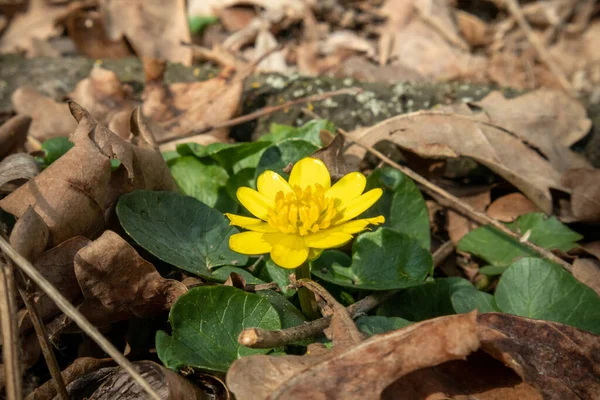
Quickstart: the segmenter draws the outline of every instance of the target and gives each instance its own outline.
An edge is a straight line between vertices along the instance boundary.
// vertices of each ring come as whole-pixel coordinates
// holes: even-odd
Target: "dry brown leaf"
[[[481,341],[481,348],[514,370],[526,382],[538,390],[545,399],[595,399],[600,391],[600,336],[569,326],[553,322],[529,319],[508,314],[489,313],[478,316],[478,334]]]
[[[562,91],[541,89],[508,100],[498,91],[491,92],[482,100],[473,104],[482,108],[489,118],[489,122],[503,127],[543,153],[557,171],[562,172],[570,168],[584,167],[589,165],[585,159],[568,148],[581,139],[590,131],[591,121],[587,116],[586,110],[583,104]]]
[[[374,58],[376,51],[373,43],[357,35],[354,31],[343,30],[334,32],[328,35],[326,39],[320,43],[320,53],[328,55],[344,51],[352,53],[362,53],[369,58]]]
[[[456,20],[457,28],[468,43],[472,46],[482,46],[488,44],[488,25],[482,20],[473,14],[455,8],[454,13]]]
[[[36,213],[32,206],[29,206],[23,215],[16,222],[9,239],[11,246],[22,256],[30,262],[34,262],[44,251],[48,243],[49,237],[49,231],[47,226],[43,219]]]
[[[433,27],[450,43],[462,50],[468,50],[469,46],[460,35],[454,19],[453,9],[449,0],[428,0],[424,1],[414,1],[414,7],[416,11],[418,11],[420,17],[426,22]]]
[[[372,146],[383,140],[390,140],[405,149],[427,158],[444,158],[462,156],[469,157],[489,168],[517,187],[545,212],[550,214],[552,210],[552,200],[549,189],[551,187],[561,188],[560,175],[546,160],[515,137],[503,130],[485,123],[479,122],[466,105],[459,105],[454,108],[454,113],[445,114],[453,108],[441,107],[435,111],[425,111],[402,115],[388,119],[362,132],[360,142]]]
[[[31,125],[32,119],[25,115],[16,115],[4,123],[0,126],[0,159],[9,154],[24,150],[24,146],[30,125]]]
[[[184,138],[171,141],[160,145],[159,148],[161,152],[175,151],[178,144],[189,143],[196,143],[205,146],[214,143],[220,142],[218,139],[210,134],[200,134],[198,135],[192,136],[188,138]]]
[[[213,398],[192,383],[192,382],[181,375],[151,361],[146,360],[134,362],[134,365],[138,371],[163,400],[207,400]],[[116,373],[112,374],[89,398],[92,400],[112,400],[117,398],[121,400],[135,400],[145,397],[144,391],[131,377],[126,371],[119,369]]]
[[[10,24],[0,38],[0,54],[23,52],[30,52],[33,48],[33,41],[37,39],[45,40],[51,37],[59,35],[63,30],[62,26],[56,24],[57,20],[65,16],[67,12],[67,5],[51,6],[44,0],[30,0],[28,9],[25,13],[17,14],[12,20]]]
[[[102,124],[107,125],[117,113],[125,113],[128,117],[134,107],[130,98],[131,92],[131,87],[121,83],[116,74],[112,71],[97,67],[91,70],[89,76],[80,81],[75,88],[68,96],[88,111],[96,121]]]
[[[450,240],[456,245],[462,237],[472,230],[478,227],[480,225],[454,211],[449,210],[447,214],[447,229]],[[484,192],[475,195],[459,197],[462,201],[468,204],[475,209],[483,212],[490,203],[491,199],[489,190],[485,190]]]
[[[0,193],[11,193],[23,183],[32,179],[39,174],[39,167],[33,156],[25,153],[17,153],[9,156],[0,162]]]
[[[35,89],[30,87],[21,87],[14,92],[11,98],[14,110],[18,113],[32,118],[29,134],[39,141],[43,141],[54,137],[67,136],[76,128],[77,124],[73,119],[69,111],[68,105],[63,103],[58,103],[40,93]]]
[[[224,27],[228,32],[235,32],[244,29],[257,15],[256,10],[246,7],[239,7],[233,6],[218,10],[218,15],[219,21]]]
[[[262,58],[262,60],[257,66],[257,71],[263,71],[283,73],[288,73],[290,70],[286,62],[285,57],[286,51],[282,49],[283,50],[272,51],[277,48],[278,44],[277,40],[269,30],[265,28],[266,29],[261,29],[256,38],[255,47],[253,53],[253,60],[258,60]],[[266,53],[270,53],[269,55],[265,57]]]
[[[46,279],[68,300],[72,302],[81,297],[81,291],[74,272],[74,258],[76,253],[81,249],[89,244],[90,240],[81,236],[76,236],[43,253],[35,262],[34,266],[42,276]],[[45,321],[59,313],[60,309],[56,306],[55,302],[42,291],[38,289],[35,294],[34,300],[37,306],[41,318]],[[26,310],[19,310],[18,319],[21,333],[28,331],[32,328],[32,324]]]
[[[143,114],[163,127],[171,139],[176,139],[180,136],[194,130],[200,130],[228,120],[235,116],[239,109],[243,90],[244,79],[251,73],[251,67],[235,72],[230,68],[226,68],[218,77],[202,82],[178,83],[167,85],[162,82],[164,71],[164,65],[158,65],[151,60],[145,60],[146,80],[146,85],[143,95],[144,103],[142,107]],[[228,128],[221,128],[208,132],[219,140],[224,140],[228,135]]]
[[[476,334],[475,313],[438,318],[414,324],[406,328],[380,335],[373,336],[356,346],[336,351],[335,344],[332,351],[302,356],[281,356],[277,357],[261,355],[245,357],[234,362],[227,375],[227,385],[239,400],[250,399],[306,399],[325,398],[323,394],[329,394],[327,398],[346,398],[379,399],[382,391],[391,383],[402,376],[421,368],[440,364],[446,361],[464,358],[479,347],[479,342]]]
[[[105,214],[121,194],[137,189],[160,190],[174,190],[176,186],[168,169],[161,155],[155,148],[155,143],[141,141],[139,146],[132,145],[111,132],[105,127],[97,123],[88,113],[75,103],[70,103],[73,115],[79,123],[77,129],[69,138],[76,145],[36,177],[0,201],[0,207],[19,218],[31,204],[48,226],[51,234],[50,244],[56,245],[76,235],[92,237],[101,231],[105,224]],[[110,161],[111,157],[121,160],[122,167],[111,174]]]
[[[500,197],[492,202],[487,209],[486,213],[493,218],[503,222],[511,222],[520,216],[529,213],[540,212],[541,210],[521,193],[516,192]]]
[[[186,286],[179,281],[162,278],[153,265],[140,257],[133,247],[113,231],[105,231],[100,237],[77,253],[75,257],[75,273],[85,299],[100,303],[111,314],[120,316],[125,315],[141,317],[147,317],[155,315],[169,309],[178,297],[187,291]],[[98,324],[97,315],[93,315],[94,321]],[[103,322],[113,323],[117,320]]]
[[[565,172],[561,179],[563,185],[571,190],[571,198],[570,203],[571,213],[577,221],[593,223],[600,223],[600,169],[595,169],[577,168]]]
[[[417,370],[396,381],[383,392],[382,399],[387,400],[401,399],[406,400],[437,399],[474,400],[542,400],[542,396],[536,390],[526,383],[513,371],[481,350],[469,356],[466,360],[450,361],[437,366]]]
[[[181,63],[190,67],[192,60],[192,51],[190,47],[182,45],[182,41],[188,44],[191,40],[185,7],[185,0],[175,0],[170,2],[167,8],[162,0],[101,0],[101,9],[107,34],[111,40],[118,40],[125,37],[132,46],[138,56],[164,59],[174,63]]]
[[[600,241],[594,241],[596,242],[591,242],[582,244],[581,246],[584,251],[600,260]]]
[[[577,258],[573,263],[573,268],[572,272],[573,276],[583,283],[590,287],[600,296],[600,261],[595,259],[587,258]]]
[[[350,172],[350,170],[344,156],[344,138],[341,134],[337,134],[334,138],[328,145],[318,150],[311,155],[311,157],[319,159],[324,162],[331,174],[333,180],[336,181],[340,179],[345,175]]]

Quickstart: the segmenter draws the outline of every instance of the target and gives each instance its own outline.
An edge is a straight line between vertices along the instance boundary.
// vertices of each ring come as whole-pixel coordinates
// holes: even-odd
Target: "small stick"
[[[12,266],[3,256],[0,260],[0,325],[2,329],[2,334],[3,344],[2,348],[6,389],[6,398],[9,400],[20,400],[23,398],[22,391],[22,383],[20,359],[19,336],[18,328],[15,318],[17,312],[15,301],[15,284]]]
[[[131,362],[125,357],[100,333],[98,329],[94,326],[49,282],[36,270],[30,262],[23,257],[0,235],[0,247],[9,258],[42,290],[51,298],[65,315],[72,320],[118,364],[122,368],[130,375],[135,382],[139,384],[150,397],[155,400],[161,400],[161,397],[139,373]]]
[[[249,328],[242,331],[237,339],[239,343],[251,348],[272,348],[296,343],[319,334],[331,324],[331,316],[327,316],[302,325],[282,330],[265,330],[258,328]],[[351,317],[354,318],[366,313],[399,292],[399,290],[378,292],[367,296],[346,308]],[[434,266],[441,264],[451,253],[447,251],[447,246],[444,244],[433,254]]]
[[[304,97],[281,104],[280,105],[264,107],[249,114],[209,126],[191,131],[176,137],[168,137],[158,141],[159,144],[163,144],[171,141],[189,137],[209,132],[209,131],[220,128],[235,126],[261,117],[295,105],[308,103],[322,101],[335,96],[358,94],[362,92],[361,88],[352,87],[354,88],[347,88]]]
[[[409,177],[423,186],[423,190],[433,197],[439,196],[447,202],[448,206],[456,210],[465,216],[482,225],[491,225],[507,235],[516,239],[539,254],[543,257],[558,264],[568,271],[572,272],[572,265],[553,254],[552,252],[537,245],[527,240],[523,241],[520,235],[514,232],[497,220],[490,217],[486,214],[476,210],[472,207],[447,191],[432,183],[406,166],[402,166],[390,159],[382,153],[370,146],[366,145],[350,136],[345,130],[337,127],[337,131],[346,139],[365,149]],[[316,114],[308,109],[303,109],[304,113],[314,118],[321,118]]]
[[[30,285],[25,284],[20,284],[18,288],[20,294],[23,300],[35,330],[37,337],[54,385],[59,398],[63,400],[69,400],[69,396],[65,386],[64,380],[57,362],[55,354],[50,345],[45,326],[38,312],[37,306],[33,300],[33,294]],[[20,270],[21,276],[20,283],[26,282]]]
[[[525,34],[527,38],[538,54],[542,62],[546,64],[550,70],[556,77],[563,88],[570,91],[574,89],[564,74],[554,61],[548,52],[545,46],[541,41],[534,33],[524,16],[516,0],[503,0],[511,14]]]

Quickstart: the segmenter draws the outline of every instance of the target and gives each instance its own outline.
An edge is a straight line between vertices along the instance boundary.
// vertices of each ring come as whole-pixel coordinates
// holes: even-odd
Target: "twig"
[[[215,129],[233,126],[241,124],[278,111],[295,105],[308,103],[322,101],[335,96],[343,95],[358,94],[362,92],[362,88],[347,88],[304,97],[281,104],[280,105],[264,107],[249,114],[199,129],[188,132],[183,135],[179,135],[176,137],[167,137],[157,142],[160,144],[164,144],[171,141],[194,136],[208,132]]]
[[[265,330],[258,328],[249,328],[242,331],[237,339],[239,343],[251,348],[272,348],[286,345],[296,343],[319,334],[328,327],[331,321],[331,316],[327,316],[302,325],[282,330]],[[346,308],[351,317],[354,318],[366,313],[399,292],[399,290],[390,290],[392,291],[379,292],[367,296]],[[447,251],[447,246],[443,245],[433,254],[434,266],[441,264],[451,253]]]
[[[33,300],[33,294],[31,290],[30,285],[24,284],[25,280],[20,270],[21,276],[20,283],[18,289],[26,307],[34,328],[43,354],[51,376],[53,384],[60,399],[65,400],[69,400],[69,396],[65,386],[64,380],[54,352],[51,347],[49,341],[45,326],[38,312],[37,306]]]
[[[12,265],[2,257],[0,259],[0,325],[2,329],[2,334],[3,344],[2,348],[5,378],[6,382],[6,398],[9,400],[20,400],[23,398],[22,393],[22,384],[20,359],[19,336],[18,328],[15,318],[17,312],[15,301],[15,285]]]
[[[72,320],[118,364],[122,368],[134,379],[152,399],[161,400],[161,397],[139,373],[129,360],[122,355],[74,306],[49,282],[34,268],[32,264],[19,254],[16,251],[4,238],[0,236],[0,247],[4,252],[33,282],[51,298],[65,315]]]
[[[527,38],[538,54],[541,61],[547,65],[550,70],[556,77],[563,88],[570,91],[574,89],[564,74],[554,61],[548,52],[545,46],[532,30],[525,18],[516,0],[503,0],[511,14],[525,34]]]
[[[455,248],[451,240],[448,241],[443,243],[433,254],[433,262],[435,266],[439,266],[446,258],[450,256],[454,250]]]
[[[344,129],[337,128],[338,132],[344,136],[344,138],[358,145],[400,171],[418,183],[422,185],[424,191],[433,196],[439,196],[447,202],[448,206],[456,210],[465,216],[482,225],[491,225],[502,232],[511,237],[516,239],[539,254],[543,257],[558,264],[568,271],[572,272],[572,265],[563,260],[555,255],[550,251],[539,246],[527,240],[523,241],[519,234],[511,230],[497,220],[477,210],[453,195],[429,181],[409,168],[401,165],[388,158],[382,153],[370,146],[366,145],[350,136]],[[316,114],[308,109],[303,109],[304,113],[314,118],[321,118]]]

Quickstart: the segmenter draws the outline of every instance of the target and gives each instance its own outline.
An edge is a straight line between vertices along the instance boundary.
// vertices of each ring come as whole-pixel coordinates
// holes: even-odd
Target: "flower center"
[[[338,213],[334,205],[334,200],[325,198],[325,191],[323,187],[318,184],[314,186],[308,186],[303,190],[297,185],[293,187],[293,192],[285,194],[281,191],[276,194],[275,201],[275,206],[269,212],[267,221],[270,226],[284,233],[296,233],[302,236],[328,228]]]

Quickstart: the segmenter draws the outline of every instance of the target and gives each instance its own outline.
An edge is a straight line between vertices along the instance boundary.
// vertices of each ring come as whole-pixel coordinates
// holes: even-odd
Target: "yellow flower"
[[[230,248],[236,252],[248,255],[257,255],[270,253],[271,259],[278,265],[285,268],[295,268],[301,265],[308,259],[312,260],[318,257],[324,249],[338,247],[352,240],[352,235],[365,230],[369,224],[381,224],[385,221],[383,216],[350,221],[373,205],[382,195],[382,189],[373,189],[363,194],[366,184],[366,179],[362,173],[354,172],[346,175],[331,187],[330,173],[322,161],[312,158],[304,158],[294,165],[289,178],[289,183],[278,174],[272,171],[266,171],[259,176],[257,182],[257,191],[247,187],[240,187],[237,191],[237,197],[241,204],[257,218],[251,218],[233,214],[224,214],[230,219],[231,224],[244,228],[250,231],[231,235],[229,243]]]

